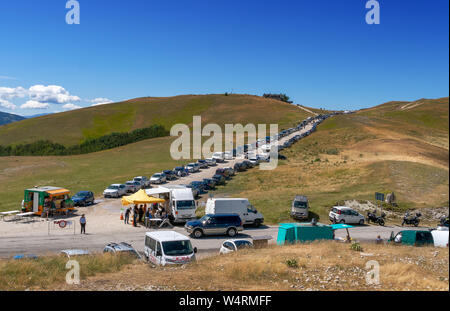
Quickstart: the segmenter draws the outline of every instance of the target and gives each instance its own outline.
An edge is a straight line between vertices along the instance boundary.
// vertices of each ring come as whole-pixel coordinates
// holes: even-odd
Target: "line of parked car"
[[[291,146],[291,145],[314,131],[319,123],[333,114],[327,114],[308,118],[296,126],[283,131],[273,136],[268,136],[253,143],[240,146],[230,151],[220,152],[214,152],[210,158],[203,159],[183,165],[177,166],[171,170],[166,170],[153,174],[149,179],[145,176],[138,176],[122,184],[111,184],[103,193],[104,198],[117,198],[137,191],[141,189],[147,189],[152,187],[152,185],[162,185],[170,181],[196,173],[203,169],[207,169],[216,165],[243,155],[243,160],[234,164],[233,166],[216,169],[215,174],[210,178],[206,178],[201,181],[194,181],[185,186],[192,189],[194,197],[197,199],[200,195],[214,189],[219,185],[225,185],[226,181],[239,172],[245,171],[258,165],[263,161],[270,161],[270,156],[271,142],[275,142],[284,137],[302,129],[309,123],[313,122],[312,128],[306,132],[295,136],[291,138],[282,145],[277,146],[279,151]],[[279,154],[279,159],[286,159],[283,155]]]

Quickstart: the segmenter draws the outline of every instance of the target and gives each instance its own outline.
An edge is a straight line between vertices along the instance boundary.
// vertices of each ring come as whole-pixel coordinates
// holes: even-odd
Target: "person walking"
[[[86,226],[86,219],[84,214],[83,213],[80,219],[81,233],[79,234],[86,234],[85,230]]]
[[[130,207],[127,207],[126,211],[125,212],[124,222],[125,224],[129,224],[129,220],[131,209],[130,211]]]

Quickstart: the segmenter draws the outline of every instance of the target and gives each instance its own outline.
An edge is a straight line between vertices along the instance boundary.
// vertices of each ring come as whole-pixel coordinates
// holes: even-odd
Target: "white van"
[[[189,238],[175,231],[159,231],[155,232],[147,232],[145,238],[144,255],[147,261],[156,265],[160,265],[164,266],[168,264],[185,264],[192,261],[195,261],[195,255],[197,251],[197,248],[193,248]]]
[[[247,198],[211,198],[207,200],[205,211],[205,214],[229,214],[231,213],[239,215],[244,224],[252,224],[258,227],[264,222],[264,218],[262,214],[257,211],[249,202]]]
[[[435,247],[448,247],[449,245],[449,232],[447,227],[447,230],[432,230],[431,233],[433,237]]]

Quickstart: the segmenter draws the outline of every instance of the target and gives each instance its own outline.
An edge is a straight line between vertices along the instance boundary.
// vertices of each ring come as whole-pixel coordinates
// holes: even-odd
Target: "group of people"
[[[145,219],[144,216],[149,219],[158,216],[161,218],[167,218],[167,213],[164,207],[157,203],[154,203],[147,207],[147,204],[139,205],[135,204],[133,208],[129,207],[125,210],[124,217],[124,223],[129,225],[130,216],[132,216],[132,222],[133,226],[137,227],[138,222],[139,223],[143,224]]]

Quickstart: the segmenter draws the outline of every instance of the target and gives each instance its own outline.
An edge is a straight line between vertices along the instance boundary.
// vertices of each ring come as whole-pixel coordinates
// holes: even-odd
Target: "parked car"
[[[133,181],[135,186],[136,191],[141,190],[139,189],[144,189],[144,185],[139,181]]]
[[[150,179],[150,183],[153,184],[162,184],[167,182],[167,179],[165,174],[163,173],[155,173]]]
[[[350,208],[351,207],[339,206],[334,206],[330,212],[329,214],[329,218],[331,222],[341,223],[345,223],[350,224],[350,223],[363,225],[365,221],[365,217],[356,211]]]
[[[167,180],[173,180],[177,179],[176,173],[174,171],[170,170],[164,170],[163,172],[165,175]]]
[[[140,182],[142,186],[142,188],[145,188],[150,187],[150,180],[145,176],[137,176],[136,178],[135,176],[133,180],[136,181]]]
[[[196,238],[200,238],[205,235],[227,235],[231,237],[236,236],[239,232],[244,230],[242,221],[238,214],[221,214],[213,215],[207,214],[198,220],[187,222],[185,226],[186,231],[191,234]]]
[[[201,181],[193,181],[188,185],[191,186],[193,187],[191,188],[197,188],[199,190],[199,194],[202,194],[206,192],[206,189],[204,183]]]
[[[437,230],[432,230],[431,233],[433,237],[435,247],[448,247],[449,245],[449,232],[448,227],[444,227],[440,226]]]
[[[248,160],[243,160],[245,161],[241,162],[245,164],[247,168],[253,168],[255,165],[253,163]]]
[[[215,166],[217,165],[217,161],[213,158],[206,158],[205,160],[208,166]]]
[[[106,198],[118,198],[126,194],[127,193],[125,184],[113,184],[108,187],[108,188],[104,190],[103,195]]]
[[[430,245],[434,245],[434,242],[432,234],[430,231],[416,230],[404,230],[399,232],[394,236],[394,232],[391,232],[391,236],[388,242],[397,245],[408,245],[417,246]]]
[[[196,166],[197,171],[200,171],[201,167],[201,165],[197,162],[195,163],[194,164],[195,168]]]
[[[94,195],[92,191],[81,191],[77,193],[71,198],[74,203],[74,206],[82,206],[93,205],[95,200]]]
[[[242,172],[246,170],[246,165],[241,162],[238,162],[234,164],[234,170],[237,172]]]
[[[212,156],[212,158],[216,160],[216,162],[220,162],[218,163],[224,162],[225,159],[224,154],[223,152],[214,152]]]
[[[226,181],[225,177],[222,175],[217,174],[211,177],[213,178],[211,179],[215,180],[217,185],[225,185]]]
[[[225,151],[224,154],[224,159],[227,160],[232,160],[233,158],[233,153],[229,151]]]
[[[88,250],[78,249],[68,249],[64,250],[61,250],[61,254],[70,258],[78,256],[83,256],[90,255],[90,253]]]
[[[199,167],[203,169],[208,168],[208,162],[207,164],[206,160],[202,159],[200,159],[196,162],[201,166]]]
[[[221,254],[225,254],[237,251],[241,249],[253,248],[253,243],[247,240],[241,239],[235,239],[231,240],[227,240],[223,242],[219,252]]]
[[[179,167],[175,167],[173,170],[178,177],[185,177],[187,174],[184,167],[182,166],[177,166]]]
[[[139,259],[141,259],[141,257],[137,251],[129,244],[125,242],[117,243],[112,242],[108,244],[104,248],[103,252],[106,253],[118,254],[119,253],[124,254],[129,254]]]
[[[235,170],[231,167],[225,167],[223,168],[226,172],[227,171],[229,176],[235,176]]]
[[[216,185],[216,181],[212,179],[203,179],[203,183],[205,184],[207,190],[214,190]]]
[[[195,163],[188,163],[190,164],[186,165],[187,170],[188,168],[189,173],[194,173],[199,171],[199,166],[195,165]]]
[[[126,192],[129,193],[133,193],[137,191],[138,190],[136,186],[134,181],[127,181],[126,183],[125,181]]]
[[[216,174],[214,175],[222,175],[226,180],[229,176],[228,171],[222,168],[218,168],[216,171]]]
[[[295,195],[293,202],[292,200],[291,213],[291,217],[297,220],[303,220],[308,219],[309,207],[309,205],[307,197],[302,195]]]

